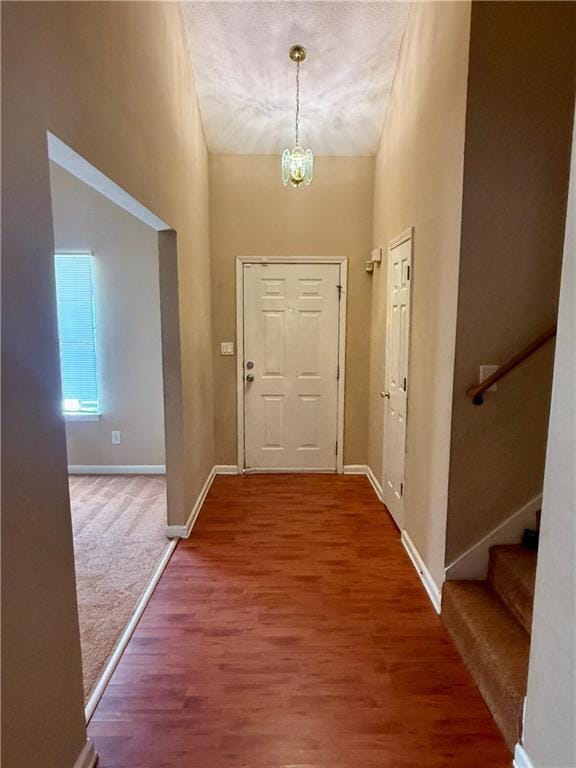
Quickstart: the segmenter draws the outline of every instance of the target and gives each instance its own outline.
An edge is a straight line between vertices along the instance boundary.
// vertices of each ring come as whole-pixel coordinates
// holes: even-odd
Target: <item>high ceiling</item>
[[[289,48],[297,42],[307,47],[308,56],[301,68],[301,144],[319,155],[372,155],[376,152],[410,3],[392,2],[293,2],[289,0],[258,2],[240,0],[236,2],[183,2],[182,7],[209,150],[214,153],[251,154],[276,154],[294,143],[295,95],[295,65],[288,57]]]

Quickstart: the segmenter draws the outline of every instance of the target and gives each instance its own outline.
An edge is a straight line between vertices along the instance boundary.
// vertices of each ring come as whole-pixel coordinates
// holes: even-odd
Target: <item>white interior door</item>
[[[291,470],[336,470],[337,442],[340,279],[340,264],[284,263],[269,263],[243,264],[244,332],[244,424],[246,469]]]
[[[389,250],[388,265],[386,348],[385,355],[385,388],[383,393],[385,406],[383,462],[383,487],[384,501],[399,528],[403,529],[403,516],[405,481],[406,422],[407,408],[409,340],[410,340],[410,290],[412,243],[411,233],[407,233],[393,242]]]

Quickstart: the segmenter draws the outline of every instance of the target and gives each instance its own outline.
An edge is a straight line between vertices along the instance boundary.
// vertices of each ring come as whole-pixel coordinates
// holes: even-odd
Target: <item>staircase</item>
[[[511,751],[520,738],[523,702],[526,690],[537,552],[517,545],[504,545],[491,547],[487,581],[453,580],[444,583],[442,603],[442,619],[502,733]]]

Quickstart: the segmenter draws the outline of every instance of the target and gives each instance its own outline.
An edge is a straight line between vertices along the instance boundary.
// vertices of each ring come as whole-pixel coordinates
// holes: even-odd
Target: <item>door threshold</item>
[[[267,473],[271,474],[276,473],[288,474],[305,473],[309,474],[314,473],[336,474],[337,472],[336,466],[331,468],[246,468],[242,470],[242,474],[263,474]]]

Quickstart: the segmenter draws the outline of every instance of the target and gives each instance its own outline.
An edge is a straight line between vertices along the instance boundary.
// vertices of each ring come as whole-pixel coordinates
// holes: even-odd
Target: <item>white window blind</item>
[[[58,322],[63,397],[63,413],[96,414],[100,412],[97,369],[92,261],[91,254],[55,254],[55,268]]]

